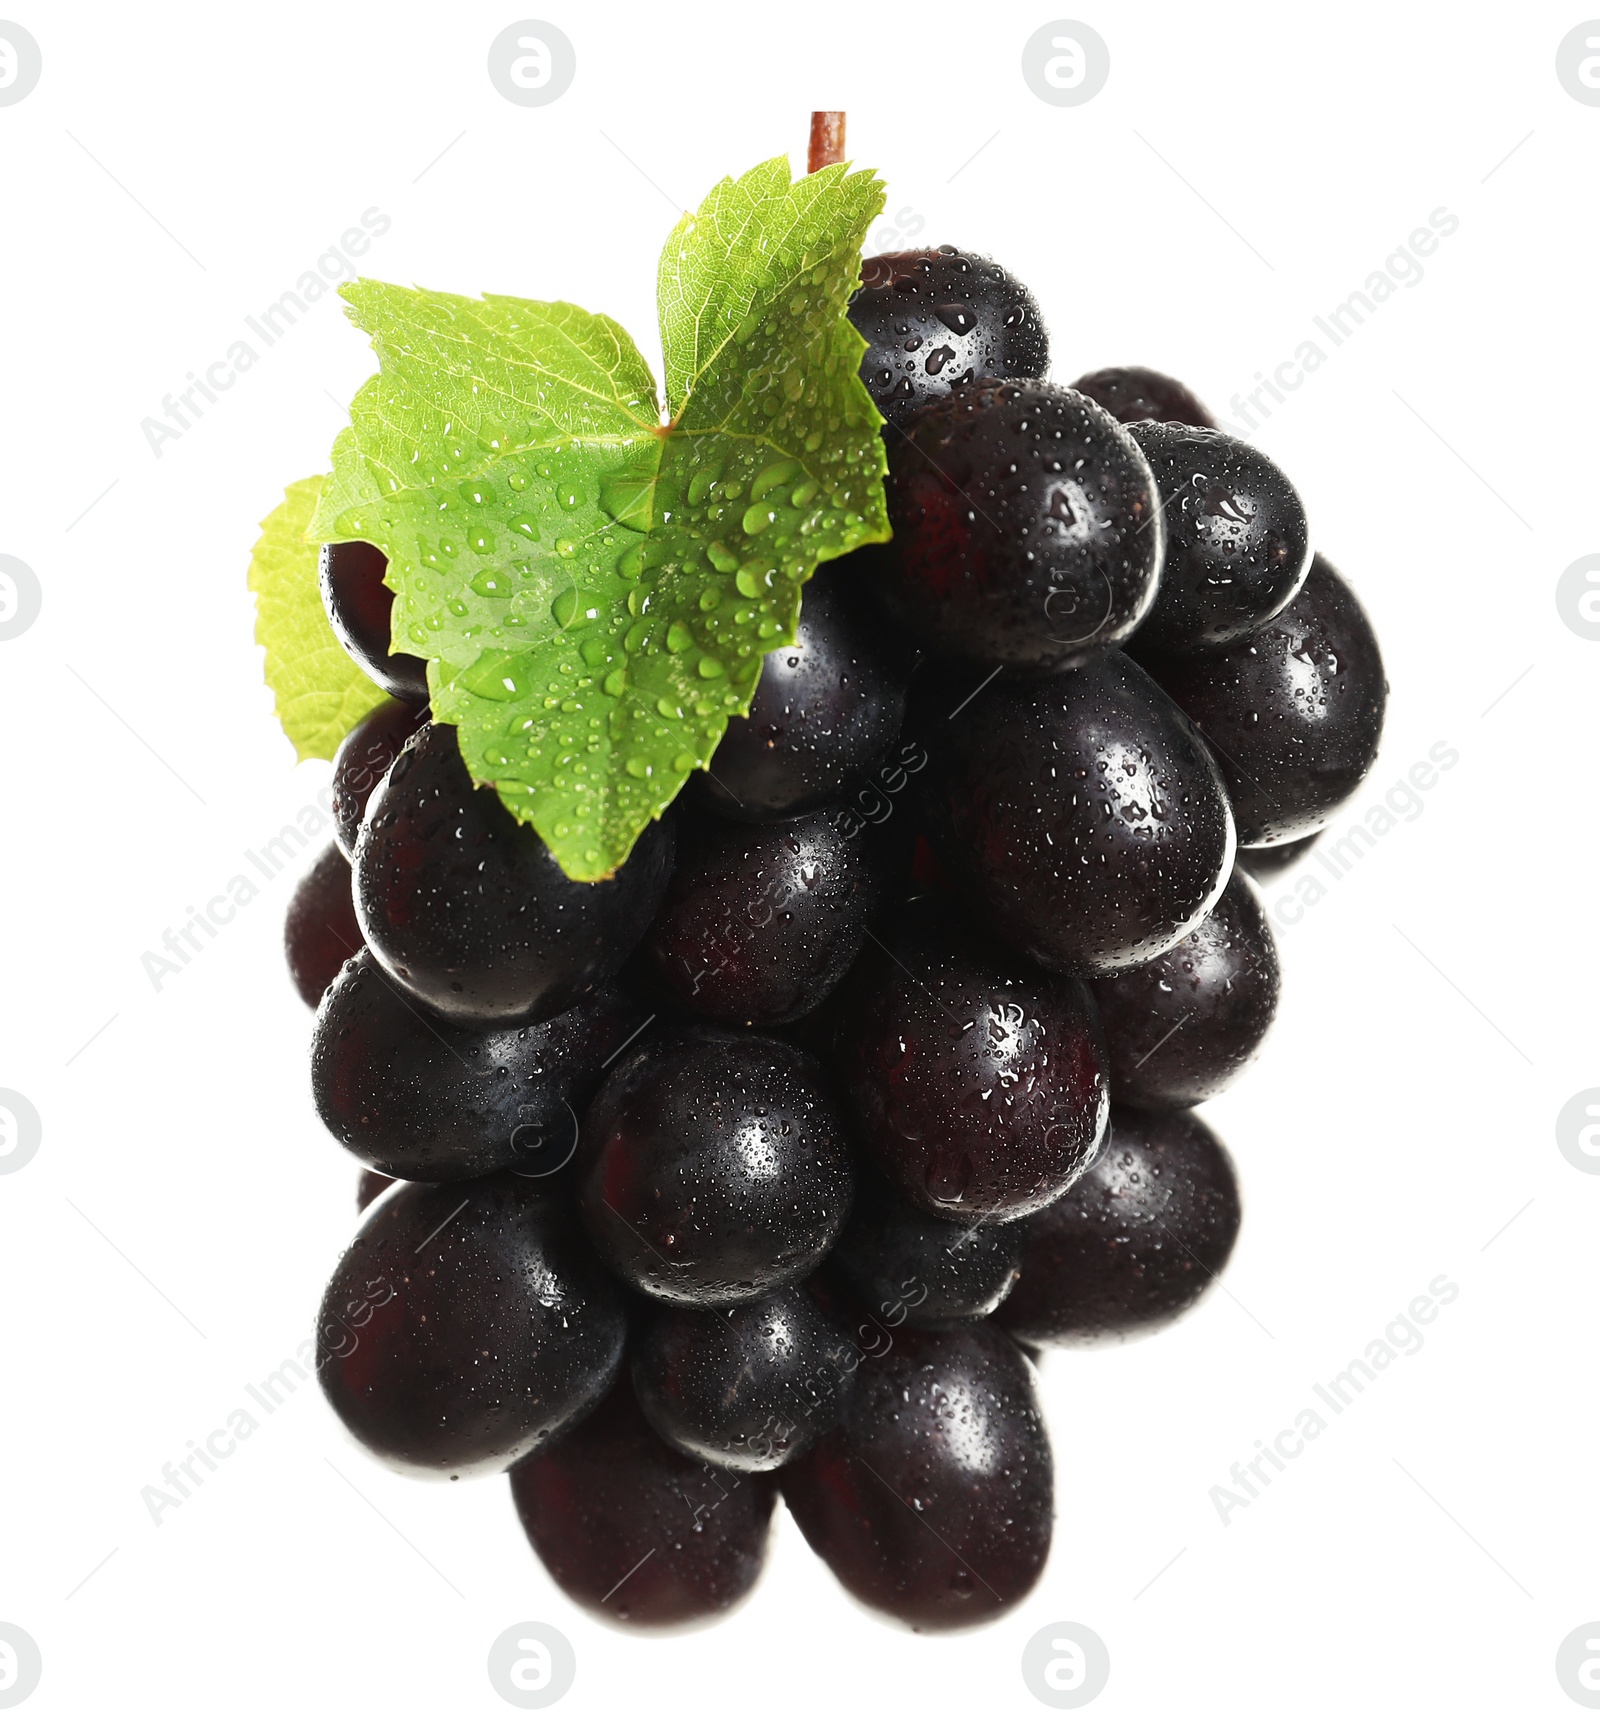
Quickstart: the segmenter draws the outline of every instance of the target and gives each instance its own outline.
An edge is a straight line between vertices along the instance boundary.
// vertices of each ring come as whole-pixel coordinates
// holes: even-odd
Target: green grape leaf
[[[782,157],[720,184],[672,233],[661,259],[658,288],[666,383],[665,412],[646,361],[616,322],[573,306],[493,296],[476,299],[360,280],[343,288],[354,322],[370,334],[381,369],[356,395],[312,533],[374,541],[390,559],[395,647],[428,658],[433,715],[455,725],[468,770],[542,837],[572,879],[608,877],[697,766],[707,764],[731,716],[747,713],[765,654],[794,640],[802,586],[818,564],[887,535],[881,420],[857,374],[864,345],[845,317],[866,229],[883,205],[881,182],[842,165],[793,181]]]
[[[321,598],[318,574],[318,547],[305,539],[326,480],[318,475],[289,485],[282,502],[262,521],[249,566],[248,585],[256,600],[256,641],[265,651],[265,678],[275,697],[275,713],[300,759],[332,759],[347,731],[386,696],[354,663],[335,637]]]

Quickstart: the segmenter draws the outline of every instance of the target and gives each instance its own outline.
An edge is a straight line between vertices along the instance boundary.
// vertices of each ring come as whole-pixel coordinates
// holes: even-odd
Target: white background
[[[1086,107],[1048,108],[1021,81],[1022,42],[1058,11],[1014,4],[549,7],[578,50],[576,83],[550,108],[514,108],[487,82],[487,43],[522,11],[473,3],[165,8],[4,2],[44,50],[39,88],[0,116],[4,392],[0,399],[0,547],[39,573],[43,614],[0,654],[6,828],[0,1076],[43,1114],[41,1154],[0,1184],[0,1297],[4,1318],[0,1610],[43,1648],[45,1678],[18,1723],[498,1725],[519,1722],[486,1681],[487,1647],[514,1620],[553,1621],[578,1649],[577,1685],[550,1718],[571,1724],[1054,1723],[1019,1673],[1022,1645],[1046,1621],[1086,1622],[1108,1643],[1113,1671],[1088,1723],[1563,1725],[1581,1716],[1554,1680],[1557,1643],[1600,1612],[1593,1443],[1600,1182],[1562,1160],[1553,1133],[1559,1106],[1599,1080],[1591,878],[1599,650],[1557,617],[1556,577],[1595,545],[1595,183],[1600,117],[1557,84],[1556,44],[1586,13],[1565,6],[1076,6],[1110,45],[1111,81]],[[273,723],[243,577],[256,526],[287,481],[319,470],[370,356],[330,295],[158,459],[139,427],[374,204],[394,219],[362,267],[401,282],[569,299],[619,316],[652,353],[654,257],[676,214],[723,175],[802,144],[810,108],[845,105],[854,160],[880,169],[916,238],[989,250],[1034,288],[1051,326],[1057,380],[1117,361],[1170,369],[1222,414],[1442,205],[1460,229],[1259,431],[1306,496],[1318,543],[1350,577],[1379,625],[1393,687],[1378,793],[1443,740],[1460,754],[1425,804],[1282,934],[1287,998],[1264,1062],[1208,1114],[1243,1170],[1247,1219],[1223,1294],[1148,1345],[1050,1360],[1043,1379],[1060,1472],[1055,1553],[1038,1593],[1006,1621],[960,1639],[914,1638],[859,1611],[781,1517],[766,1580],[738,1616],[707,1634],[643,1641],[595,1624],[560,1598],[528,1551],[500,1481],[439,1488],[396,1479],[356,1456],[308,1386],[157,1528],[139,1494],[306,1337],[322,1283],[353,1227],[354,1170],[316,1123],[307,1094],[308,1023],[279,955],[285,875],[158,995],[139,959],[316,794],[326,769],[300,766]],[[1461,1295],[1287,1473],[1225,1527],[1207,1495],[1439,1274]]]

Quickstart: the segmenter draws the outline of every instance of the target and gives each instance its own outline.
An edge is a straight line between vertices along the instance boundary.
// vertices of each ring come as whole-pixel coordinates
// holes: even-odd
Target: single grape
[[[681,1010],[740,1025],[791,1024],[819,1006],[853,963],[904,853],[898,832],[871,824],[852,808],[832,808],[758,826],[711,818],[680,823],[674,875],[641,949],[644,976],[666,1001]]]
[[[949,684],[929,687],[917,718],[932,761],[919,782],[927,831],[952,881],[997,937],[1044,967],[1084,976],[1100,976],[1142,964],[1168,949],[1196,926],[1223,890],[1235,852],[1233,820],[1217,767],[1192,726],[1141,667],[1118,652],[1084,668],[1033,682],[993,680],[972,696]]]
[[[894,537],[876,570],[875,598],[900,631],[929,651],[1037,673],[1079,665],[1128,640],[1153,604],[1162,567],[1163,523],[1155,482],[1134,438],[1112,416],[1078,392],[1043,383],[1005,383],[967,389],[920,409],[890,446],[887,497]]]
[[[1316,847],[1323,832],[1319,828],[1294,841],[1275,845],[1240,848],[1238,861],[1260,885],[1265,885],[1277,879]]]
[[[514,1467],[509,1476],[516,1511],[532,1547],[559,1588],[593,1615],[639,1631],[693,1626],[728,1612],[753,1590],[764,1563],[776,1493],[770,1477],[749,1477],[691,1460],[661,1440],[640,1412],[627,1377],[622,1377],[598,1408],[576,1428]]]
[[[643,1412],[660,1435],[683,1452],[713,1465],[747,1472],[772,1470],[798,1455],[835,1422],[860,1358],[849,1338],[800,1287],[786,1287],[739,1307],[694,1311],[656,1306],[635,1333],[631,1348],[633,1386]]]
[[[319,573],[323,602],[337,638],[348,654],[375,683],[394,696],[417,705],[428,700],[427,662],[411,653],[391,653],[391,616],[395,595],[385,582],[388,561],[380,549],[366,542],[329,543],[321,549]]]
[[[296,990],[306,1004],[314,1010],[344,963],[363,947],[353,903],[350,867],[336,846],[331,845],[318,856],[293,893],[285,916],[284,941],[289,969]]]
[[[850,1202],[852,1178],[832,1089],[818,1060],[790,1044],[765,1036],[706,1028],[653,1041],[619,1059],[583,1119],[578,1174],[584,1223],[606,1262],[638,1291],[669,1304],[716,1307],[752,1302],[766,1292],[801,1279],[819,1264],[837,1235]]]
[[[474,788],[451,727],[431,724],[412,737],[371,799],[354,858],[357,907],[367,944],[380,964],[435,1013],[458,1026],[517,1026],[560,1014],[620,967],[653,917],[672,870],[673,834],[670,818],[653,824],[639,837],[627,861],[609,880],[572,882],[531,826],[518,823],[490,787]]]
[[[900,425],[917,406],[976,380],[1043,377],[1049,366],[1048,338],[1036,301],[1026,288],[989,259],[948,246],[878,255],[862,261],[862,283],[851,299],[848,316],[868,346],[859,372],[880,412],[892,425]]]
[[[561,1169],[574,1152],[580,1114],[601,1082],[604,1064],[642,1024],[646,1015],[619,987],[607,982],[576,1007],[540,1023],[507,1029],[460,1029],[445,1023],[409,1000],[364,951],[347,965],[321,1003],[312,1049],[312,1096],[326,1129],[355,1157],[392,1177],[424,1181],[462,1180],[507,1167],[533,1177]]]
[[[568,1197],[551,1184],[500,1173],[460,1184],[400,1184],[367,1213],[327,1288],[318,1322],[319,1379],[333,1409],[359,1443],[385,1465],[413,1476],[454,1478],[502,1470],[575,1423],[596,1404],[619,1371],[626,1327],[623,1297],[583,1240]]]
[[[1036,1585],[1048,1557],[1053,1521],[1053,1462],[1030,1368],[1017,1347],[993,1323],[979,1322],[943,1331],[899,1330],[882,1356],[864,1361],[846,1398],[842,1421],[778,1475],[785,1500],[809,1544],[855,1598],[918,1631],[952,1629],[988,1622],[1012,1609]]]
[[[1090,397],[1123,423],[1142,421],[1172,422],[1199,428],[1215,427],[1215,421],[1191,391],[1177,380],[1147,367],[1105,367],[1075,380],[1073,388]]]
[[[1252,446],[1217,430],[1143,420],[1127,428],[1149,461],[1165,518],[1166,548],[1156,598],[1131,648],[1135,655],[1164,657],[1239,642],[1254,633],[1292,600],[1307,575],[1312,550],[1304,506],[1283,471]]]
[[[1093,999],[1082,981],[1039,972],[970,929],[947,900],[929,896],[910,902],[880,943],[871,944],[842,990],[833,1062],[862,1151],[911,1202],[935,1215],[969,1224],[1017,1218],[1045,1205],[1075,1181],[1099,1146],[1107,1116],[1107,1064]]]
[[[993,1312],[1017,1280],[1025,1226],[1022,1220],[1004,1222],[985,1217],[955,1220],[938,1217],[913,1206],[870,1172],[859,1173],[856,1198],[829,1265],[843,1278],[874,1316],[894,1327],[907,1320],[920,1329],[977,1319]]]
[[[1319,555],[1295,601],[1247,642],[1210,653],[1160,663],[1158,677],[1173,699],[1193,720],[1215,754],[1232,801],[1242,846],[1262,847],[1295,841],[1316,831],[1357,788],[1377,756],[1389,688],[1373,627],[1358,600],[1333,567]]]
[[[1227,1088],[1254,1060],[1276,1013],[1280,984],[1279,957],[1262,900],[1248,874],[1236,866],[1221,897],[1194,930],[1153,962],[1093,984],[1110,1059],[1110,1093],[1114,1104],[1167,1112],[1191,1107]]]
[[[364,1211],[376,1198],[390,1188],[397,1180],[369,1169],[363,1169],[360,1174],[357,1187],[357,1202],[358,1212]]]
[[[349,731],[334,757],[332,776],[333,813],[338,845],[347,858],[353,858],[358,833],[369,800],[410,737],[429,721],[426,704],[418,706],[400,698],[383,701]]]
[[[1238,1233],[1241,1216],[1237,1180],[1225,1147],[1193,1113],[1150,1114],[1119,1105],[1113,1110],[1110,1136],[1103,1154],[1068,1194],[1028,1222],[1020,1279],[994,1319],[1022,1341],[1037,1347],[1106,1345],[1133,1339],[1165,1326],[1193,1304],[1225,1267]]]
[[[767,653],[748,717],[733,717],[707,768],[692,777],[696,798],[722,815],[754,822],[799,813],[839,794],[852,795],[856,783],[868,780],[897,740],[905,708],[906,669],[901,658],[877,642],[859,598],[882,551],[873,547],[820,567],[804,588],[795,644]]]

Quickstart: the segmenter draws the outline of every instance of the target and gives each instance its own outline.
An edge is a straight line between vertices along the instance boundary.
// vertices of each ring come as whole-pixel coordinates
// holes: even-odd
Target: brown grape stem
[[[845,159],[846,116],[844,111],[814,111],[811,116],[808,156],[808,173],[814,173],[824,167],[840,163]]]

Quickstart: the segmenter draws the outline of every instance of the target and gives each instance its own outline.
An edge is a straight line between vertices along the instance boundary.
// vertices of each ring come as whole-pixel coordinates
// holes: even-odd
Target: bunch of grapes
[[[1192,1110],[1252,1062],[1277,1008],[1279,963],[1256,883],[1307,845],[1374,760],[1387,688],[1371,625],[1342,577],[1313,548],[1299,495],[1271,460],[1221,430],[1177,381],[1132,367],[1049,384],[1047,336],[1029,291],[989,260],[945,247],[868,259],[850,314],[867,345],[861,376],[885,418],[892,540],[824,566],[806,588],[797,642],[768,654],[751,709],[609,880],[569,882],[539,837],[468,776],[451,727],[430,721],[424,664],[391,650],[383,554],[358,542],[323,549],[322,588],[336,633],[391,697],[349,733],[334,768],[338,845],[307,877],[289,917],[290,966],[316,1016],[315,1104],[330,1133],[364,1166],[360,1230],[329,1284],[319,1323],[321,1386],[355,1440],[396,1471],[443,1479],[508,1470],[517,1515],[554,1581],[590,1611],[634,1627],[689,1624],[729,1609],[755,1584],[779,1494],[807,1539],[852,1595],[917,1629],[953,1629],[1002,1614],[1040,1577],[1052,1536],[1054,1468],[1029,1361],[1042,1349],[1121,1342],[1172,1322],[1225,1267],[1241,1221],[1230,1156]]]

